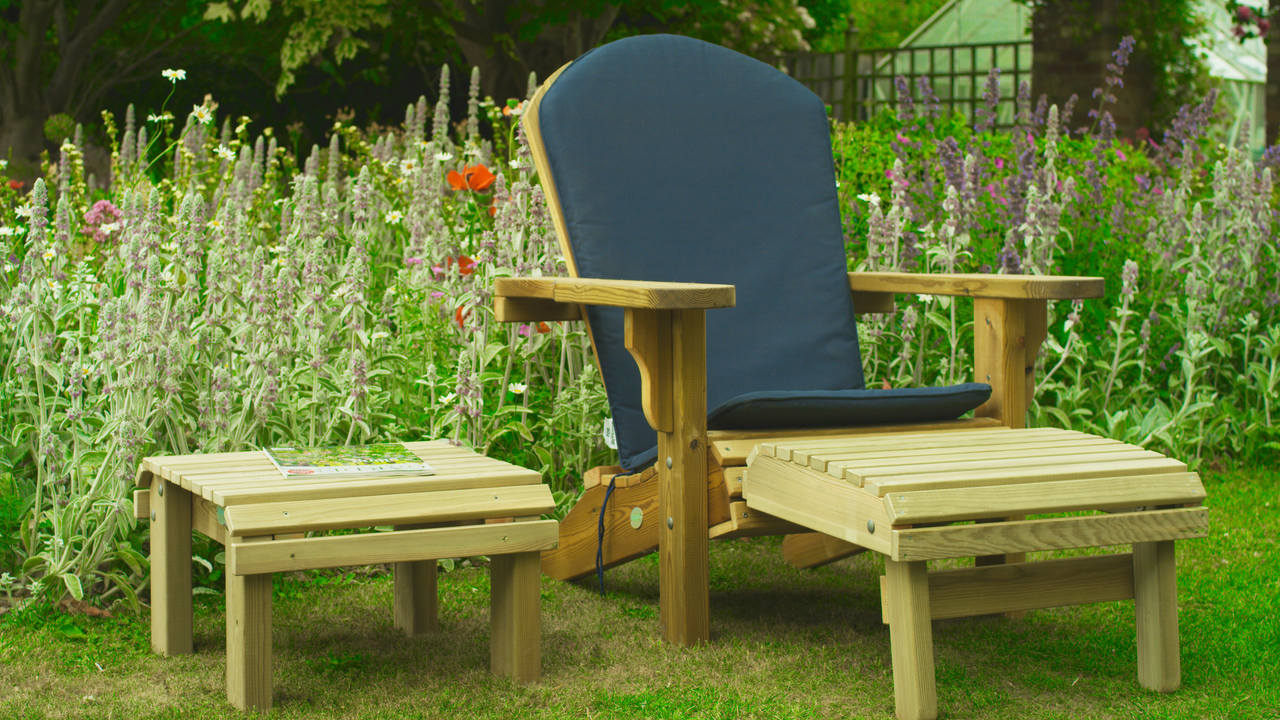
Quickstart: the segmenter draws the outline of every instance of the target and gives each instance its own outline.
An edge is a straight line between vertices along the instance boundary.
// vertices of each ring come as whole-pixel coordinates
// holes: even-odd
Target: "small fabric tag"
[[[613,450],[617,450],[617,440],[614,425],[612,418],[606,418],[603,423],[602,432],[603,439],[607,447]]]

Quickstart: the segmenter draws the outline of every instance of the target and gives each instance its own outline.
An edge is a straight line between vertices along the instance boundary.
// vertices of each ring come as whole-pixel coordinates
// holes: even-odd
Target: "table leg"
[[[936,685],[932,639],[928,573],[926,561],[898,562],[886,557],[885,562],[889,593],[889,620],[897,718],[901,720],[933,720],[937,715]]]
[[[227,696],[230,703],[240,710],[256,709],[264,712],[270,709],[272,697],[272,592],[273,574],[254,575],[226,575]],[[234,538],[234,543],[270,541],[272,536],[249,538]]]
[[[541,557],[539,552],[526,552],[492,556],[491,562],[491,669],[495,674],[510,676],[521,682],[536,681],[540,676],[541,665],[540,624],[541,597],[540,593]]]
[[[1174,541],[1133,543],[1134,587],[1139,681],[1145,687],[1160,692],[1172,692],[1180,686],[1180,657]]]
[[[438,564],[436,559],[420,561],[394,563],[394,625],[410,637],[438,631]]]
[[[190,491],[155,476],[152,484],[150,502],[152,510],[150,532],[150,546],[152,647],[155,652],[168,656],[191,653],[193,648],[192,557],[192,500]]]

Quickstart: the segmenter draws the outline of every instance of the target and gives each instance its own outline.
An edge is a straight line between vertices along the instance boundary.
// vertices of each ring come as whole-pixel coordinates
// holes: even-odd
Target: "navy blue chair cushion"
[[[726,48],[679,36],[651,35],[625,39],[594,49],[564,69],[540,100],[538,119],[579,277],[735,284],[737,307],[707,311],[707,407],[715,408],[741,396],[762,393],[860,390],[864,388],[825,106],[818,97],[783,72]],[[588,317],[617,433],[621,465],[630,469],[652,462],[657,436],[642,414],[639,371],[624,345],[623,311],[616,308],[588,307]]]
[[[956,418],[983,403],[991,396],[991,386],[983,383],[967,383],[946,387],[840,390],[834,391],[757,392],[741,395],[713,409],[708,418],[708,428],[724,430],[768,428],[836,427],[931,421]]]

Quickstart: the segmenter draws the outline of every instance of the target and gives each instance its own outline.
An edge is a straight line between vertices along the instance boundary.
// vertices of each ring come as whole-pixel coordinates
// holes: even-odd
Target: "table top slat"
[[[883,497],[887,493],[914,490],[958,488],[977,488],[987,486],[1022,484],[1078,479],[1136,477],[1135,476],[1186,472],[1186,465],[1178,460],[1159,458],[1079,464],[1070,464],[952,472],[937,472],[908,475],[864,477],[864,488]]]
[[[911,459],[919,463],[963,459],[971,459],[975,456],[987,454],[998,454],[1002,457],[1022,457],[1050,451],[1054,454],[1075,454],[1096,451],[1106,448],[1127,448],[1133,450],[1141,450],[1139,446],[1127,445],[1118,441],[1101,438],[1089,439],[1067,439],[1039,442],[1015,443],[990,446],[975,445],[964,447],[952,447],[920,449],[910,453]],[[839,466],[841,471],[846,467],[856,467],[861,462],[904,458],[904,451],[879,449],[872,451],[807,455],[801,460],[801,453],[793,452],[793,461],[802,464],[806,461],[810,467],[820,471],[828,471],[830,466]]]

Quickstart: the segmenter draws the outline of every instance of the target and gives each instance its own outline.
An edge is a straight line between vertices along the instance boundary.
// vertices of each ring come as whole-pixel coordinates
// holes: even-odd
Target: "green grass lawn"
[[[893,694],[887,626],[881,624],[877,582],[883,564],[867,554],[816,570],[796,571],[781,562],[778,537],[711,544],[712,643],[688,650],[669,646],[657,638],[658,567],[652,556],[607,573],[607,597],[599,597],[594,581],[569,584],[543,578],[543,680],[524,688],[488,674],[488,572],[468,567],[441,576],[441,633],[407,640],[392,627],[392,583],[384,576],[278,576],[274,604],[274,711],[277,717],[891,718]],[[945,718],[1280,718],[1280,475],[1270,469],[1208,474],[1211,537],[1178,543],[1183,688],[1169,696],[1150,693],[1137,684],[1132,601],[1032,612],[1021,622],[992,617],[934,622],[940,713]],[[34,611],[0,617],[0,718],[236,717],[225,700],[224,609],[220,596],[198,596],[195,619],[195,655],[163,659],[149,653],[149,617],[92,618]]]

